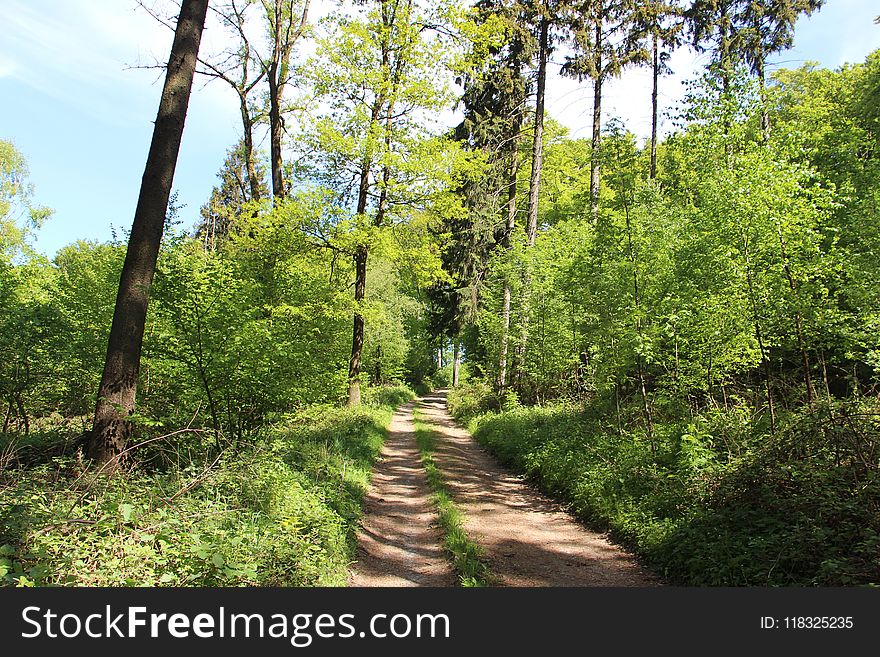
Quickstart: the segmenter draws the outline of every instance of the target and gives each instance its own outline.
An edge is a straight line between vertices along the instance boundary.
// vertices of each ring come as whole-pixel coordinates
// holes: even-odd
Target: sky
[[[80,239],[104,241],[111,237],[113,227],[119,235],[131,225],[163,81],[162,71],[137,67],[167,60],[173,33],[156,23],[134,0],[0,0],[0,139],[11,140],[27,159],[36,202],[54,209],[54,214],[37,235],[36,248],[50,257],[61,247]],[[227,150],[241,135],[236,96],[221,82],[196,79],[174,181],[179,203],[185,204],[179,216],[186,226],[193,225],[216,180]],[[862,61],[868,53],[880,47],[880,26],[872,22],[880,10],[877,0],[827,0],[823,9],[797,23],[794,47],[775,58],[775,66],[796,67],[810,60],[829,68]],[[607,86],[603,102],[603,120],[619,116],[628,128],[644,139],[650,132],[650,74],[647,69],[631,70]],[[589,84],[559,78],[551,68],[548,84],[547,114],[569,128],[571,138],[588,137],[591,131],[592,93]],[[683,48],[675,53],[670,63],[675,73],[662,81],[661,104],[670,108],[683,96],[683,82],[698,73],[708,58]],[[209,23],[201,53],[217,51],[223,46],[221,29]],[[318,0],[316,13],[326,13],[332,1]]]

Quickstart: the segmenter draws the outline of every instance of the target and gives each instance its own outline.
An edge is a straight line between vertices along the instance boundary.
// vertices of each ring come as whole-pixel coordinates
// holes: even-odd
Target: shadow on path
[[[397,409],[389,426],[389,435],[373,473],[371,483],[365,498],[362,526],[358,534],[358,558],[349,581],[350,586],[454,586],[457,581],[442,544],[442,536],[415,438],[412,413],[415,402],[410,402]]]
[[[464,515],[464,528],[470,538],[483,547],[493,575],[502,586],[656,586],[660,582],[636,563],[632,556],[600,534],[588,530],[557,504],[534,489],[499,464],[494,457],[479,446],[466,430],[456,424],[446,411],[446,391],[441,390],[424,397],[419,406],[421,414],[436,436],[434,460],[442,472],[447,489]]]

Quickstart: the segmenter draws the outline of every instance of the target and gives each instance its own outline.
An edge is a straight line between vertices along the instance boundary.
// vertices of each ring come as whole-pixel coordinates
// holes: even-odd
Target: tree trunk
[[[20,392],[16,392],[15,399],[18,412],[18,416],[24,427],[24,436],[29,436],[30,428],[29,416],[23,402]]]
[[[508,186],[507,213],[506,227],[503,239],[503,248],[509,252],[511,247],[511,240],[516,224],[517,202],[517,179],[520,162],[519,146],[522,114],[518,112],[513,128],[511,157]],[[509,272],[504,277],[503,290],[502,313],[502,330],[499,359],[499,367],[496,387],[500,396],[504,395],[506,385],[511,305],[511,290]]]
[[[357,407],[360,403],[360,367],[364,338],[364,317],[359,309],[365,297],[365,288],[366,282],[368,249],[367,245],[360,245],[357,250],[355,258],[356,273],[354,298],[357,306],[354,316],[352,347],[349,370],[349,392],[348,407]]]
[[[528,249],[532,248],[536,241],[542,164],[543,160],[543,136],[547,63],[549,42],[549,21],[545,16],[540,23],[539,44],[535,115],[533,135],[531,172],[530,177],[526,233]],[[530,298],[532,278],[531,266],[527,261],[523,283],[521,331],[520,340],[516,351],[517,377],[521,378],[524,363],[529,331]]]
[[[601,166],[600,159],[601,137],[601,113],[602,79],[598,78],[594,82],[594,93],[593,126],[591,145],[590,197],[591,201],[591,212],[594,224],[598,224]]]
[[[283,200],[286,194],[282,165],[282,123],[280,107],[283,88],[277,81],[277,73],[274,69],[270,70],[269,81],[269,90],[270,110],[269,114],[270,128],[270,156],[271,164],[273,197],[276,201]]]
[[[452,384],[453,387],[458,387],[459,383],[460,363],[460,347],[458,339],[454,338],[454,357],[453,361]]]
[[[104,464],[119,459],[131,434],[131,424],[126,417],[134,413],[141,352],[149,293],[155,270],[175,168],[180,147],[200,42],[208,7],[208,0],[183,0],[168,64],[165,83],[156,120],[118,291],[88,453],[96,462]]]
[[[247,99],[245,95],[241,93],[240,98],[240,107],[243,129],[243,135],[244,153],[251,194],[251,200],[255,201],[259,201],[261,196],[260,189],[260,182],[257,176],[254,156],[253,139],[253,121],[250,115],[247,105]]]
[[[511,290],[509,278],[505,277],[503,289],[502,312],[502,330],[499,359],[499,368],[496,386],[499,395],[503,396],[506,387],[507,361],[509,345],[509,336],[511,305]]]
[[[546,71],[548,55],[548,35],[549,21],[545,18],[541,21],[539,40],[539,55],[537,77],[535,117],[533,136],[532,159],[532,165],[529,188],[527,227],[527,236],[529,248],[534,246],[537,231],[538,209],[543,153],[543,137],[546,79]]]
[[[650,160],[650,179],[655,179],[657,171],[657,143],[658,121],[658,101],[659,69],[660,65],[659,56],[659,38],[656,29],[653,35],[653,61],[652,114],[651,147]]]
[[[298,27],[294,28],[292,11],[294,3],[290,3],[290,15],[285,16],[283,0],[274,0],[274,16],[270,21],[273,26],[273,45],[272,58],[268,68],[269,99],[270,107],[269,117],[270,123],[270,155],[272,174],[273,197],[280,200],[286,197],[287,189],[283,176],[282,145],[283,126],[281,109],[284,89],[287,82],[291,52],[294,44],[303,33],[307,20],[310,0],[305,0]]]
[[[794,301],[797,307],[795,314],[795,320],[796,336],[802,360],[802,367],[808,405],[812,408],[816,395],[812,381],[810,364],[803,327],[803,318],[800,308],[800,295],[798,285],[790,266],[790,262],[787,252],[787,247],[781,227],[778,223],[777,228],[780,246],[780,251],[783,261],[783,268],[790,288],[794,296]]]
[[[374,385],[379,386],[383,383],[382,375],[382,365],[381,361],[382,357],[382,352],[381,345],[377,345],[376,350],[375,358],[374,379]]]
[[[601,109],[603,77],[601,52],[602,44],[602,36],[601,19],[597,19],[595,30],[596,38],[596,46],[595,63],[597,72],[594,81],[593,121],[591,149],[590,193],[591,203],[591,211],[594,224],[598,222],[601,166],[600,161],[601,135]]]
[[[776,430],[776,417],[774,400],[772,395],[770,361],[763,337],[757,303],[757,297],[755,292],[749,253],[747,237],[743,236],[743,240],[746,260],[746,276],[753,316],[753,320],[756,337],[761,355],[762,363],[762,368],[764,371],[765,387],[771,424],[771,434],[775,434]]]
[[[758,74],[761,109],[761,117],[762,137],[765,144],[769,143],[771,130],[769,111],[767,104],[765,72],[763,57],[760,57],[758,61]]]

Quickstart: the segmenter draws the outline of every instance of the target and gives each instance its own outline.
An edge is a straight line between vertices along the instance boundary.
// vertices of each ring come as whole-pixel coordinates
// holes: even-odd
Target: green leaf
[[[134,509],[131,504],[119,504],[119,510],[124,522],[127,523],[131,521],[132,516]]]

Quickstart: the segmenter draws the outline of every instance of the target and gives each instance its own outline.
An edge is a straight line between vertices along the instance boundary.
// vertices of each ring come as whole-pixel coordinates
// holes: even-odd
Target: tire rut
[[[431,493],[416,441],[412,412],[415,402],[410,402],[397,409],[389,426],[387,439],[373,473],[365,499],[362,523],[357,536],[358,546],[357,562],[353,568],[349,581],[350,586],[363,587],[455,586],[456,578],[442,544],[443,540],[436,511],[431,501]]]
[[[589,530],[557,504],[502,467],[495,458],[476,443],[467,431],[456,424],[447,412],[445,391],[439,391],[423,398],[419,407],[421,418],[436,434],[434,460],[442,472],[447,489],[464,516],[464,528],[468,535],[484,549],[493,576],[501,586],[656,586],[660,583],[655,576],[641,568],[630,554],[612,543],[603,535]]]

